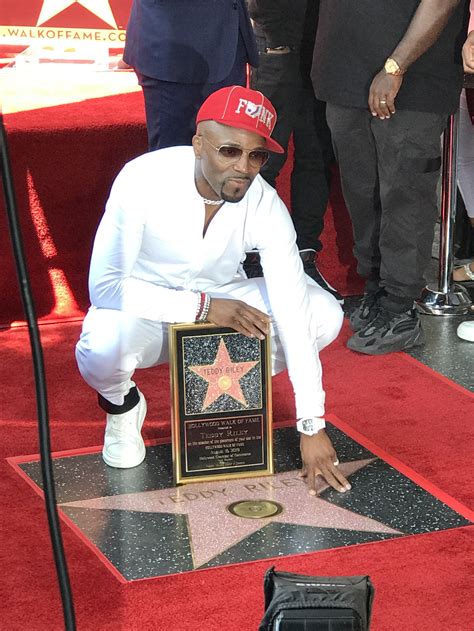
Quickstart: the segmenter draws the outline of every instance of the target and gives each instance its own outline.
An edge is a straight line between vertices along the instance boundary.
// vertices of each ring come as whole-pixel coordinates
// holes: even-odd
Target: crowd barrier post
[[[443,135],[443,153],[441,191],[440,220],[439,262],[438,271],[438,286],[429,285],[423,290],[420,298],[417,302],[417,309],[423,313],[433,315],[462,315],[468,313],[472,303],[468,291],[460,285],[453,282],[454,240],[454,225],[456,213],[457,189],[457,157],[458,123],[459,111],[449,117],[448,124]]]

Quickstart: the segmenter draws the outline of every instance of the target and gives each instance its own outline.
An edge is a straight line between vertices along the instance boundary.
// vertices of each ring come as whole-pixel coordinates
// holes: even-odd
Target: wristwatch
[[[325,427],[325,422],[324,418],[318,417],[311,417],[309,418],[299,419],[296,424],[296,427],[299,432],[306,435],[311,436],[317,433]]]
[[[403,75],[405,71],[403,70],[396,60],[390,57],[386,60],[386,61],[384,65],[384,69],[387,74],[392,74],[390,75],[398,76]]]

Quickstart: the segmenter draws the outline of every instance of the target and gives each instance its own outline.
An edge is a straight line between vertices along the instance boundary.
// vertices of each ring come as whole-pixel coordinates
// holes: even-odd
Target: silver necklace
[[[206,198],[201,196],[204,203],[208,205],[218,206],[224,203],[224,200],[210,200]]]

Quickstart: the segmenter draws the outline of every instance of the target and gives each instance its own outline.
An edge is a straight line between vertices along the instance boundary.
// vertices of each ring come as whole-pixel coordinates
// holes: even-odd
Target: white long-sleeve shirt
[[[115,180],[94,243],[89,280],[90,300],[95,307],[122,310],[141,318],[166,322],[193,322],[197,308],[196,291],[225,291],[225,286],[239,274],[245,278],[241,264],[247,251],[257,249],[260,253],[274,325],[283,347],[290,378],[294,389],[297,417],[324,416],[324,393],[321,380],[321,364],[313,345],[315,320],[310,310],[307,292],[307,281],[296,244],[296,235],[287,209],[275,191],[260,176],[256,177],[243,199],[237,203],[224,203],[211,221],[203,238],[205,208],[194,182],[194,153],[191,147],[173,147],[152,152],[136,158],[125,166]]]

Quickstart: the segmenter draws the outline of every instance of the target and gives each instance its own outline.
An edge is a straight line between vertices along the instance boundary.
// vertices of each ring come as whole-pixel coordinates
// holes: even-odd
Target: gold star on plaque
[[[37,23],[38,26],[43,24],[75,3],[80,4],[97,17],[115,29],[117,28],[117,24],[111,9],[109,0],[43,0],[43,4],[41,10]]]
[[[212,364],[197,366],[189,366],[189,369],[208,383],[208,386],[202,410],[207,408],[221,396],[226,394],[245,406],[249,405],[242,391],[240,383],[240,379],[252,369],[259,361],[232,362],[223,339],[221,337],[216,358]]]

